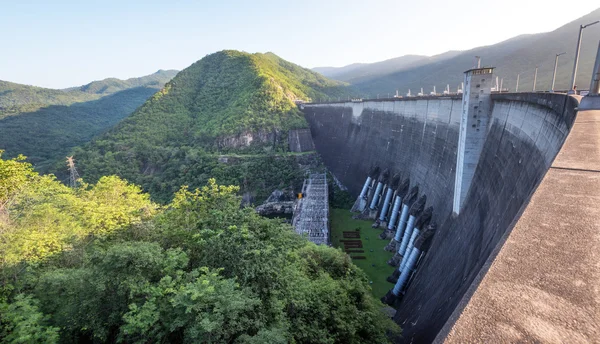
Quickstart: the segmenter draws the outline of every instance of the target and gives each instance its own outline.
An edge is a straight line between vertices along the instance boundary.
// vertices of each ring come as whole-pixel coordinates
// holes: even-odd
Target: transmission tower
[[[73,156],[69,156],[71,157],[67,157],[67,163],[70,174],[69,182],[69,186],[72,188],[76,188],[80,177],[76,169]]]

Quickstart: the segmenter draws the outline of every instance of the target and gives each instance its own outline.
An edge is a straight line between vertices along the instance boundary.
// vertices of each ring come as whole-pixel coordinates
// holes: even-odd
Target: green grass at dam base
[[[363,250],[365,253],[350,253],[350,257],[361,256],[367,257],[364,259],[353,259],[354,264],[363,270],[368,276],[371,282],[372,292],[376,298],[382,298],[393,285],[385,280],[386,278],[393,273],[394,269],[386,263],[394,254],[383,250],[388,241],[379,239],[379,236],[384,229],[374,229],[370,227],[374,221],[368,220],[358,220],[352,219],[353,213],[346,209],[330,209],[331,233],[331,242],[334,247],[344,250],[344,244],[339,240],[361,240],[363,247],[354,250]],[[343,238],[343,232],[355,232],[357,228],[360,234],[360,238]]]

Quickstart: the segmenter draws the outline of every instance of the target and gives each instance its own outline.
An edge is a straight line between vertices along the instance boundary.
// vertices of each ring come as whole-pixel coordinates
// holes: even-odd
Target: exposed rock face
[[[293,212],[295,201],[295,195],[293,190],[274,190],[265,203],[257,207],[256,210],[259,214],[264,216],[275,215],[289,215],[293,214]]]
[[[295,201],[295,195],[293,191],[294,190],[287,189],[285,190],[274,190],[267,200],[266,199],[265,203],[280,202]]]
[[[295,202],[293,201],[287,201],[285,202],[274,202],[266,203],[257,207],[256,210],[259,214],[264,216],[277,215],[289,215],[293,214],[293,210]]]
[[[240,148],[249,147],[250,145],[263,144],[270,144],[274,145],[278,140],[280,136],[280,132],[276,130],[271,131],[256,131],[258,132],[245,131],[241,133],[236,135],[228,136],[223,137],[218,140],[218,144],[220,148]]]

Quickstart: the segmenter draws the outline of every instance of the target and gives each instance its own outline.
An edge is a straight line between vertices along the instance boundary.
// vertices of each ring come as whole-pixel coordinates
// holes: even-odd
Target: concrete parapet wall
[[[410,177],[412,185],[419,184],[421,192],[428,196],[428,204],[434,207],[433,219],[441,225],[429,251],[422,262],[394,318],[404,328],[404,337],[407,342],[431,342],[456,309],[462,307],[470,294],[466,292],[473,283],[478,284],[477,276],[510,231],[565,141],[575,118],[578,100],[563,94],[523,93],[519,94],[493,94],[491,118],[487,128],[488,132],[472,182],[459,217],[451,215],[461,106],[461,99],[408,99],[336,103],[332,104],[305,104],[303,111],[310,125],[316,148],[331,172],[357,196],[370,168],[375,165]]]

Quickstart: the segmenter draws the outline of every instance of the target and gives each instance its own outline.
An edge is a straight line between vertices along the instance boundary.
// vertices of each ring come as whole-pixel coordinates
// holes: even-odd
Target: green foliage
[[[0,211],[4,210],[5,208],[15,195],[22,187],[33,179],[36,175],[31,165],[32,164],[24,163],[25,157],[21,155],[16,158],[9,160],[2,159],[3,151],[0,149]]]
[[[33,174],[16,193],[16,202],[6,209],[0,233],[3,262],[0,272],[2,283],[0,340],[11,342],[36,342],[39,338],[66,343],[88,342],[251,343],[388,343],[387,331],[396,331],[396,327],[380,310],[382,305],[371,296],[366,277],[342,251],[312,244],[292,231],[288,224],[260,217],[251,208],[241,208],[236,186],[219,186],[213,178],[200,189],[181,188],[167,207],[156,209],[139,190],[116,177],[104,177],[95,185],[84,184],[78,189],[69,189],[50,177]],[[21,161],[21,173],[28,175],[31,167]]]
[[[95,186],[85,185],[75,191],[60,183],[52,176],[40,176],[31,171],[31,166],[18,160],[0,160],[0,174],[5,175],[4,171],[13,171],[12,176],[0,179],[0,190],[9,190],[4,207],[0,208],[0,264],[5,266],[15,264],[24,259],[28,261],[38,261],[69,248],[75,243],[91,236],[103,237],[115,231],[139,222],[156,212],[156,206],[149,201],[148,195],[142,194],[139,188],[116,177],[102,177]]]
[[[15,157],[19,154],[25,154],[38,171],[48,171],[54,162],[61,160],[60,170],[65,170],[63,159],[73,147],[86,143],[130,114],[150,97],[174,75],[176,71],[163,71],[144,77],[125,80],[111,79],[96,81],[84,86],[67,90],[54,90],[16,84],[0,81],[0,149],[6,150],[6,157]]]
[[[59,328],[47,325],[49,317],[41,313],[38,308],[38,302],[30,296],[26,296],[22,294],[15,295],[14,301],[10,304],[0,303],[0,337],[3,343],[9,343],[13,344],[22,343],[57,343],[59,338]]]
[[[338,209],[349,209],[353,207],[354,201],[350,193],[346,190],[341,189],[335,181],[333,174],[328,176],[330,195],[329,194],[330,203],[330,207]]]
[[[318,74],[283,60],[273,54],[251,54],[235,51],[222,51],[205,57],[182,71],[161,90],[136,111],[110,131],[84,146],[72,151],[79,162],[80,171],[86,180],[93,181],[104,175],[116,174],[144,187],[158,201],[167,203],[180,185],[201,186],[212,176],[223,182],[241,186],[241,192],[253,194],[261,201],[276,187],[287,186],[302,181],[295,158],[287,155],[287,130],[306,127],[306,122],[293,100],[345,94],[344,84],[328,80]],[[232,159],[232,163],[218,163],[217,156],[230,153],[253,156],[248,158]]]
[[[89,83],[80,87],[69,88],[66,91],[72,92],[77,91],[94,94],[110,94],[133,88],[142,87],[161,88],[166,82],[174,77],[179,72],[176,70],[162,70],[162,69],[154,73],[141,77],[133,78],[122,80],[114,78],[109,78],[102,80]]]

